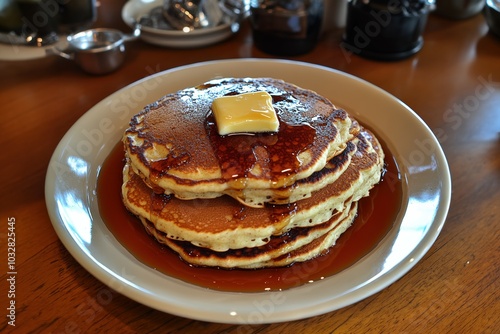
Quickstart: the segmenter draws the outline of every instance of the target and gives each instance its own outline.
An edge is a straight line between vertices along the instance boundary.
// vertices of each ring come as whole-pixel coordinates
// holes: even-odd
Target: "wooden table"
[[[15,219],[17,273],[15,283],[16,327],[19,333],[95,333],[99,332],[138,333],[160,332],[199,333],[496,333],[500,327],[499,265],[500,237],[500,40],[489,33],[483,17],[479,16],[456,22],[431,15],[426,28],[424,48],[417,55],[405,60],[393,62],[378,62],[343,53],[339,46],[341,31],[334,31],[325,34],[317,48],[309,54],[292,58],[338,69],[367,80],[401,99],[422,117],[440,140],[450,165],[453,182],[453,196],[447,221],[438,239],[425,256],[408,274],[384,290],[355,304],[327,314],[294,322],[263,325],[230,325],[195,321],[166,314],[137,303],[108,288],[81,267],[59,241],[48,217],[44,196],[44,179],[51,154],[65,133],[77,119],[99,101],[119,89],[152,73],[191,63],[216,59],[249,57],[266,58],[271,57],[254,48],[248,26],[244,25],[238,34],[225,42],[201,49],[182,50],[161,48],[137,41],[130,44],[126,63],[121,69],[109,75],[97,77],[84,74],[72,63],[56,57],[35,60],[11,62],[0,61],[0,99],[2,163],[0,202],[1,219],[0,250],[2,264],[0,290],[2,316],[0,330],[14,330],[7,323],[9,301],[7,238],[9,223]],[[126,31],[130,30],[121,20],[120,12],[124,1],[103,0],[96,26],[114,27]]]

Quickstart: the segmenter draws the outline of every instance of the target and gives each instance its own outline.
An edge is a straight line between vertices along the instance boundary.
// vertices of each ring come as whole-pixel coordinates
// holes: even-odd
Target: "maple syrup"
[[[97,182],[97,195],[100,214],[107,227],[120,243],[142,263],[167,275],[192,284],[216,290],[243,292],[257,292],[283,290],[314,282],[333,275],[350,266],[369,253],[381,240],[391,228],[400,208],[402,199],[402,186],[397,163],[386,146],[382,144],[386,157],[386,171],[382,181],[370,191],[370,196],[359,200],[358,215],[350,228],[337,240],[336,245],[330,248],[327,253],[309,261],[294,264],[287,267],[255,269],[224,269],[193,266],[185,262],[174,252],[167,247],[159,243],[147,233],[140,221],[127,210],[121,200],[122,171],[124,164],[123,145],[119,142],[114,148],[103,164]]]
[[[301,164],[299,154],[313,144],[316,136],[316,130],[310,125],[306,123],[294,124],[279,121],[279,131],[275,133],[240,134],[220,136],[217,129],[215,118],[211,112],[206,119],[205,126],[216,155],[220,162],[223,180],[229,181],[233,179],[244,180],[251,176],[251,172],[257,160],[257,156],[266,163],[267,170],[263,170],[261,175],[275,184],[279,183],[282,178],[286,179],[285,186],[294,183],[293,176],[300,168]],[[234,189],[244,189],[245,185],[238,186],[233,184]]]

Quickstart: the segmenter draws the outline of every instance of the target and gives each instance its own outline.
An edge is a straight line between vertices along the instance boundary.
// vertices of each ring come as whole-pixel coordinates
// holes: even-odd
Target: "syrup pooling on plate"
[[[386,172],[383,180],[373,191],[370,197],[363,198],[359,202],[358,215],[353,225],[337,240],[336,245],[329,249],[328,253],[304,263],[296,263],[290,267],[257,269],[253,270],[235,269],[229,270],[205,267],[194,267],[180,259],[178,255],[167,247],[160,244],[146,232],[140,221],[125,208],[121,199],[120,190],[122,183],[121,171],[124,165],[123,145],[119,142],[104,162],[100,172],[97,184],[97,197],[100,214],[106,226],[124,248],[145,265],[155,269],[169,276],[192,284],[216,290],[242,292],[258,292],[284,290],[328,278],[350,266],[366,255],[378,244],[391,228],[399,211],[402,199],[402,187],[397,164],[389,149],[384,146],[386,154]]]

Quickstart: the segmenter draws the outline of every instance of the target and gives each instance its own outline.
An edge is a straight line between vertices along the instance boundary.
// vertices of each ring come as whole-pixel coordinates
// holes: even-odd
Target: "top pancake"
[[[123,139],[127,157],[134,172],[142,177],[147,185],[159,193],[172,194],[181,199],[212,198],[244,189],[276,189],[292,185],[298,180],[306,178],[326,165],[327,161],[345,149],[347,143],[355,134],[353,122],[346,112],[335,107],[330,101],[313,92],[279,80],[268,78],[226,78],[207,82],[202,85],[182,90],[165,96],[133,117]],[[280,122],[280,130],[276,133],[242,135],[219,136],[211,110],[212,101],[218,97],[255,91],[267,91],[273,98],[273,104]]]

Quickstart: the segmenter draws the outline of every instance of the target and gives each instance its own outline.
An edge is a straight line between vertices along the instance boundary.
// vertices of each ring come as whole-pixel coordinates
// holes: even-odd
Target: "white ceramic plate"
[[[141,39],[148,43],[160,46],[176,48],[187,48],[207,46],[224,40],[228,38],[239,30],[239,22],[227,22],[211,28],[201,29],[185,32],[177,30],[164,30],[145,26],[141,28]],[[125,23],[132,28],[134,28],[138,20],[144,15],[149,13],[154,8],[162,5],[164,0],[131,0],[126,3],[122,9],[122,18]]]
[[[179,316],[213,322],[248,324],[279,322],[300,319],[326,313],[359,301],[385,288],[409,271],[429,249],[437,237],[445,221],[450,202],[451,188],[450,175],[446,159],[435,137],[421,119],[402,102],[379,88],[360,79],[332,69],[305,63],[277,60],[240,59],[200,63],[173,69],[148,77],[118,91],[100,102],[79,119],[63,138],[52,156],[46,176],[46,201],[51,220],[60,239],[68,250],[84,268],[101,281],[130,298],[153,308]],[[392,229],[374,250],[352,266],[333,276],[314,283],[279,292],[245,293],[220,292],[188,284],[151,269],[134,258],[110,233],[100,217],[95,196],[96,180],[101,165],[121,136],[131,117],[143,107],[167,93],[199,84],[214,78],[227,76],[242,77],[268,76],[281,79],[315,91],[327,97],[369,126],[385,141],[399,163],[404,183],[404,202]]]

